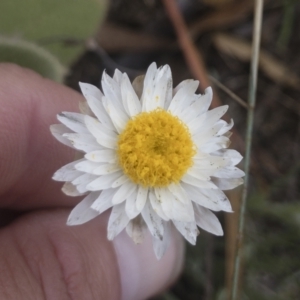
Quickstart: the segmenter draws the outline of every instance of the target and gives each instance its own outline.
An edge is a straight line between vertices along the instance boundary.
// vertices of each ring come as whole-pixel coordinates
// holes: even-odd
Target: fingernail
[[[181,236],[174,230],[172,230],[171,241],[167,250],[163,257],[158,261],[153,251],[152,240],[150,233],[147,234],[143,243],[137,245],[130,239],[125,231],[116,238],[113,241],[116,254],[118,261],[120,272],[120,277],[122,288],[122,300],[142,300],[159,293],[171,285],[178,276],[183,267],[184,249],[184,243]]]

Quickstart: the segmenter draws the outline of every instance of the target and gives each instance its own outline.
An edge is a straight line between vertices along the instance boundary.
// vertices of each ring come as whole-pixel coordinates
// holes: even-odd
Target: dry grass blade
[[[231,296],[231,300],[235,300],[239,299],[239,295],[240,271],[242,262],[245,219],[246,205],[248,195],[249,183],[249,174],[251,158],[252,135],[254,119],[254,111],[256,100],[257,79],[259,58],[260,54],[260,46],[261,32],[263,13],[263,0],[256,0],[255,3],[253,36],[253,44],[251,54],[251,65],[249,85],[249,92],[248,101],[249,107],[247,116],[246,139],[246,148],[244,162],[245,177],[239,213],[239,228],[237,236],[237,251],[235,256],[235,260],[232,289]]]
[[[249,108],[248,104],[242,99],[225,86],[216,79],[214,77],[210,76],[209,75],[210,80],[217,86],[230,96],[231,98],[237,102],[242,106],[247,109]]]
[[[294,73],[285,65],[266,51],[262,50],[261,49],[259,57],[259,66],[264,73],[271,79],[277,83],[281,85],[287,86],[299,90],[300,88],[300,78]],[[252,53],[251,44],[248,42],[239,38],[234,37],[230,35],[222,34],[217,34],[213,36],[213,41],[216,47],[222,52],[235,57],[243,61],[250,61]]]

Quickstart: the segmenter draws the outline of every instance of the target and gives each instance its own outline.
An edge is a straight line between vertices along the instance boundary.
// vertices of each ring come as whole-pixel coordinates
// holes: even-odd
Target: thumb
[[[183,241],[174,230],[168,251],[160,261],[156,259],[153,251],[150,234],[141,245],[135,245],[124,232],[111,242],[106,239],[107,214],[97,218],[82,226],[69,227],[64,224],[70,211],[64,210],[54,210],[45,212],[35,212],[22,217],[0,231],[0,285],[0,299],[45,299],[50,300],[63,299],[111,299],[136,300],[145,299],[158,293],[170,285],[178,275],[182,265],[183,251]]]

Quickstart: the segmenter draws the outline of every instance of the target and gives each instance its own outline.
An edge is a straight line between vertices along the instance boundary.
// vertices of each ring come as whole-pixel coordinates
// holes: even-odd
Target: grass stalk
[[[245,222],[245,216],[247,196],[248,192],[249,180],[249,175],[251,152],[252,136],[254,116],[254,111],[256,99],[257,77],[260,46],[261,30],[262,22],[263,4],[263,0],[255,0],[254,17],[254,26],[253,35],[252,54],[250,76],[249,86],[248,103],[247,125],[246,132],[246,147],[244,164],[245,178],[242,195],[240,208],[239,219],[239,226],[237,238],[237,243],[232,287],[231,295],[230,300],[237,300],[238,298],[239,282],[240,268],[243,251],[244,226]]]

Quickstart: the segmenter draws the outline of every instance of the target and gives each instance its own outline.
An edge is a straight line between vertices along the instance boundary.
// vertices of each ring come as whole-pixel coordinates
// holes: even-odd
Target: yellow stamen
[[[193,162],[192,158],[195,154],[195,148],[188,128],[178,118],[163,110],[159,109],[153,111],[141,113],[128,122],[123,132],[119,135],[117,152],[120,166],[133,182],[140,184],[146,187],[163,187],[173,183],[178,183],[188,169],[192,166]]]

